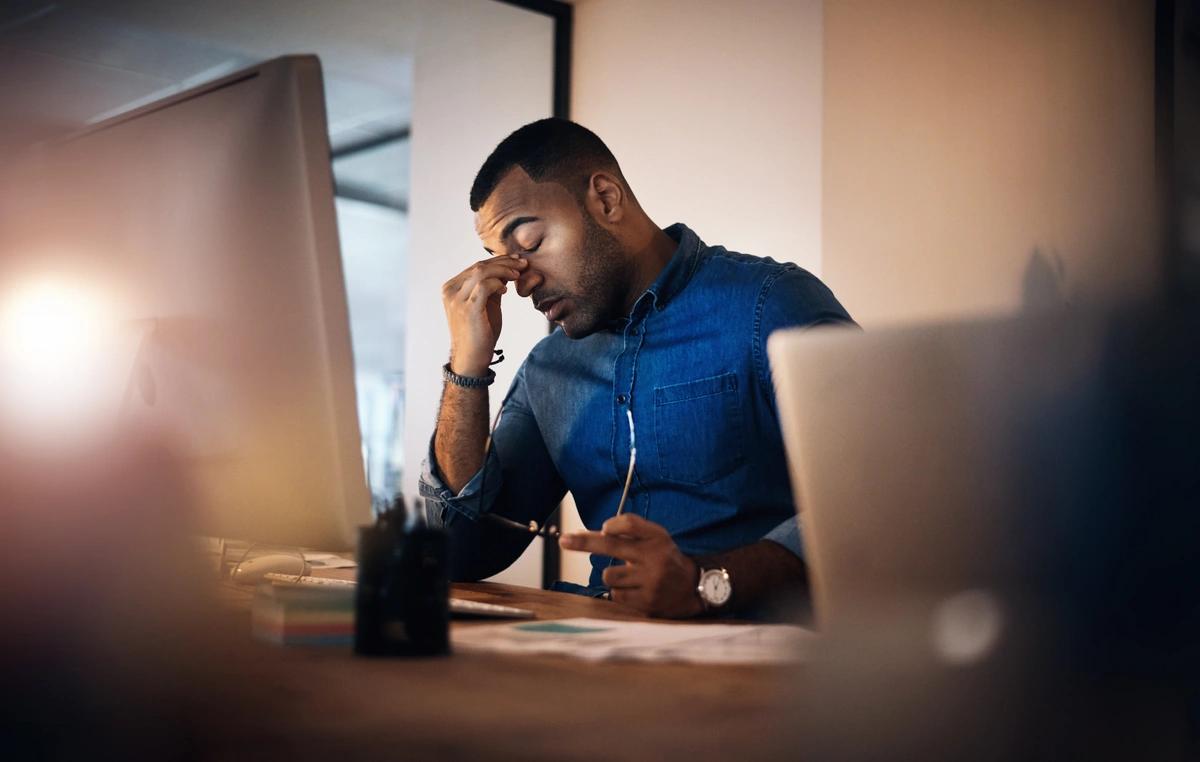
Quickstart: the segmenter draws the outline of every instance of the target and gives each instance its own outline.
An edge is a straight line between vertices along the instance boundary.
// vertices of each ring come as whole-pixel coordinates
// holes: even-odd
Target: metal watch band
[[[487,377],[476,377],[462,376],[453,372],[447,362],[443,367],[443,376],[446,381],[460,387],[467,388],[478,388],[490,386],[495,380],[495,372],[490,369],[487,370]]]

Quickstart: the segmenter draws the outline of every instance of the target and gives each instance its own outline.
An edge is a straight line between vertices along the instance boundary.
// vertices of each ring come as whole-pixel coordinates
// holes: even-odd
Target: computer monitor
[[[347,300],[338,243],[321,68],[315,56],[291,56],[272,60],[108,120],[42,150],[29,198],[37,198],[26,226],[36,233],[0,264],[6,290],[47,278],[105,295],[115,318],[136,335],[137,348],[124,415],[149,419],[177,451],[192,490],[196,530],[203,535],[327,550],[353,548],[356,527],[372,518],[357,416]]]

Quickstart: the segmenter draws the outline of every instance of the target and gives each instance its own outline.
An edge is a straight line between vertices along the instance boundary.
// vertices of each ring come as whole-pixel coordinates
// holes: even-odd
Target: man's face
[[[530,297],[535,307],[562,328],[568,337],[576,339],[589,335],[621,315],[631,281],[632,271],[628,258],[616,238],[596,222],[567,189],[555,182],[535,183],[522,168],[517,167],[507,173],[476,215],[476,230],[486,250],[497,256],[516,254],[530,263],[516,284],[519,295]]]

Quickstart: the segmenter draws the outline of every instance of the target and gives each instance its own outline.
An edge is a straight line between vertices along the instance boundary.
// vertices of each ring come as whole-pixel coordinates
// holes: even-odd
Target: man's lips
[[[551,322],[557,320],[563,310],[564,303],[562,297],[553,297],[541,300],[534,306],[537,310],[543,312]]]

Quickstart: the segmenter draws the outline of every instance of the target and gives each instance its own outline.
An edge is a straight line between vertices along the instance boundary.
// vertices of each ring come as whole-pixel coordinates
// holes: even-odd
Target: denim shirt
[[[693,556],[715,554],[767,539],[803,555],[765,346],[769,333],[784,327],[853,322],[831,292],[818,278],[796,266],[707,246],[687,227],[679,223],[665,230],[679,245],[659,277],[637,300],[627,318],[585,338],[572,341],[559,328],[535,346],[516,375],[506,397],[485,464],[456,496],[444,484],[431,447],[419,484],[431,522],[445,526],[451,538],[451,574],[457,580],[478,580],[503,570],[517,558],[533,537],[479,518],[490,511],[523,523],[546,520],[569,489],[586,528],[596,530],[616,513],[630,460],[630,432],[626,410],[632,411],[637,452],[634,474],[625,509],[665,527],[683,553]],[[610,559],[592,555],[592,592],[603,590],[601,575]]]

